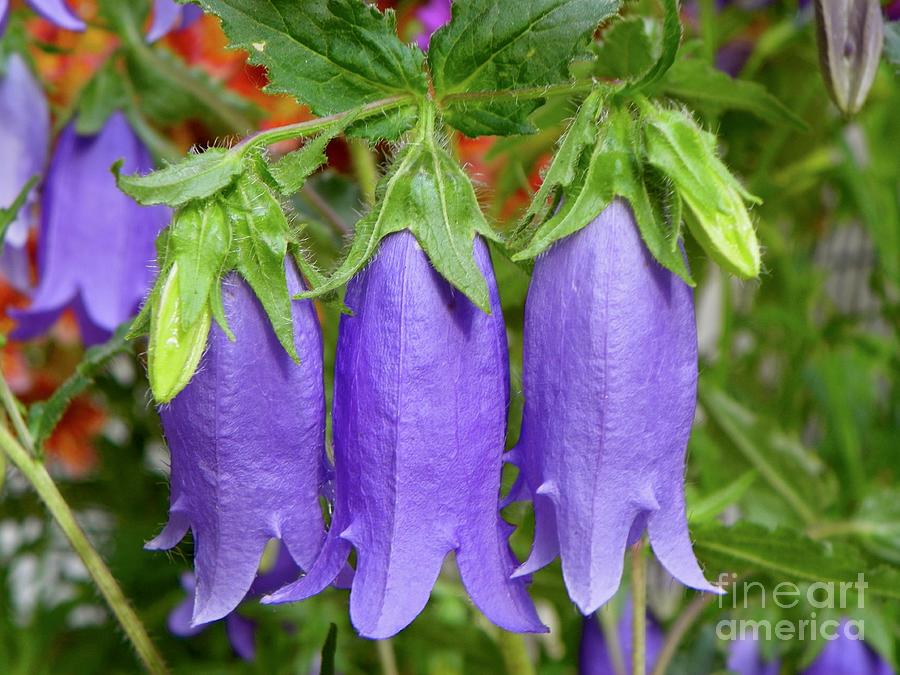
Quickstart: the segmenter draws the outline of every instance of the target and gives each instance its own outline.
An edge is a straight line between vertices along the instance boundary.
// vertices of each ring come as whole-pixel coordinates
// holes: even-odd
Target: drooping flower
[[[508,546],[509,527],[497,513],[509,391],[507,343],[497,289],[486,245],[478,237],[474,256],[489,286],[492,314],[482,312],[437,273],[411,233],[404,231],[383,238],[377,258],[349,284],[345,302],[355,314],[342,317],[336,361],[334,406],[335,508],[331,527],[319,559],[307,576],[270,596],[266,602],[290,602],[310,597],[332,582],[344,566],[352,547],[356,549],[357,563],[350,598],[351,621],[362,636],[383,639],[400,631],[423,610],[447,553],[454,550],[462,581],[475,604],[490,620],[509,631],[543,631],[523,581],[509,578],[516,565]]]
[[[44,182],[41,199],[42,210],[38,246],[38,285],[27,310],[11,313],[19,322],[12,336],[16,339],[28,339],[46,332],[65,309],[74,309],[84,343],[92,344],[106,340],[117,327],[132,316],[152,283],[155,237],[169,219],[168,209],[161,207],[140,207],[117,188],[109,167],[123,157],[128,171],[148,171],[154,166],[150,154],[129,126],[124,114],[114,113],[96,136],[79,136],[72,123],[61,132]]]
[[[616,671],[611,651],[595,615],[583,618],[582,633],[579,649],[579,675],[615,675]],[[631,673],[632,627],[633,610],[631,604],[627,602],[617,626],[617,636],[626,673]],[[652,668],[661,652],[665,636],[651,614],[647,613],[645,643],[645,656],[648,669]]]
[[[259,597],[275,590],[296,578],[301,571],[284,546],[280,545],[273,565],[271,569],[258,573],[246,595],[245,600]],[[192,637],[208,629],[212,623],[196,625],[192,624],[192,616],[196,592],[196,576],[192,573],[184,573],[181,579],[181,586],[189,596],[171,612],[168,618],[168,629],[175,635],[186,638]],[[255,656],[255,623],[234,610],[223,619],[228,637],[234,651],[245,661],[252,661]]]
[[[814,661],[803,671],[802,675],[894,675],[895,670],[859,637],[854,638],[855,632],[849,627],[846,619],[842,619],[835,631],[836,639],[829,640]]]
[[[23,59],[14,53],[5,64],[5,72],[0,80],[0,139],[0,157],[4,158],[0,166],[0,208],[10,208],[32,177],[40,175],[43,171],[47,156],[50,132],[50,120],[48,106],[40,84],[36,81]],[[7,232],[0,264],[0,271],[12,285],[21,290],[30,287],[30,269],[26,246],[31,227],[33,207],[36,201],[36,191],[33,187]]]
[[[65,0],[26,0],[33,10],[49,21],[64,29],[72,31],[84,31],[86,28],[86,24],[68,5]]]
[[[655,261],[640,238],[632,211],[625,201],[617,198],[590,224],[557,244],[537,260],[526,303],[523,370],[525,403],[522,435],[512,457],[522,470],[522,484],[534,496],[535,540],[530,558],[515,574],[527,574],[544,566],[560,555],[567,592],[583,614],[591,614],[619,589],[625,548],[637,541],[646,529],[658,561],[680,582],[701,590],[716,591],[705,579],[692,551],[685,515],[683,483],[685,453],[696,403],[697,343],[690,287]]]
[[[416,38],[416,42],[422,50],[427,50],[429,46],[432,34],[445,24],[451,20],[451,0],[427,0],[429,1],[418,9],[415,16],[422,23],[422,30]]]
[[[230,613],[250,590],[265,547],[270,538],[280,539],[300,568],[310,569],[325,536],[319,497],[327,473],[324,446],[324,405],[321,337],[314,309],[309,300],[292,303],[295,346],[303,361],[298,366],[281,346],[258,299],[240,276],[231,272],[222,283],[224,312],[236,341],[232,341],[217,323],[210,328],[207,349],[191,382],[160,413],[172,460],[169,520],[161,534],[145,546],[149,549],[167,549],[176,545],[189,528],[193,531],[197,585],[192,617],[195,625],[217,620]],[[292,295],[305,289],[292,263],[286,263],[288,287]]]

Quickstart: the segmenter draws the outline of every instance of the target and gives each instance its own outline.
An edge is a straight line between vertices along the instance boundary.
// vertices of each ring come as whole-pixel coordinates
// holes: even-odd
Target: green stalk
[[[535,675],[535,670],[527,651],[525,640],[521,634],[509,632],[501,629],[497,635],[497,641],[508,675]]]
[[[632,675],[646,675],[646,559],[643,540],[633,546],[631,552],[632,573],[631,586],[633,611],[632,622]]]
[[[376,199],[376,188],[378,180],[378,169],[375,158],[366,140],[355,138],[349,140],[349,147],[352,164],[365,203],[370,207],[374,206]]]
[[[43,463],[29,452],[9,431],[5,425],[0,425],[0,448],[31,484],[87,569],[94,582],[131,642],[148,672],[155,674],[163,674],[168,672],[163,659],[151,641],[142,623],[128,602],[118,584],[100,556],[89,541]],[[4,378],[0,377],[0,394],[8,415],[19,432],[27,431],[15,401]]]
[[[657,659],[651,675],[664,675],[682,640],[710,602],[717,596],[710,594],[703,594],[693,600],[679,616],[668,632],[662,649]]]
[[[397,663],[392,640],[389,637],[388,639],[376,640],[376,648],[383,675],[399,675]]]

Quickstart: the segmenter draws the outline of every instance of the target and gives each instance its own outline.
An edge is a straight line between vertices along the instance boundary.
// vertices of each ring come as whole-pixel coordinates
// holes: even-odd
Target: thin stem
[[[376,647],[381,668],[383,675],[399,675],[392,639],[376,640]]]
[[[336,234],[340,237],[345,237],[351,230],[341,217],[319,193],[307,182],[301,189],[299,195],[306,201],[321,215]]]
[[[349,147],[351,159],[355,174],[359,184],[364,201],[370,207],[374,206],[376,199],[376,188],[378,180],[378,168],[373,153],[364,139],[349,139]]]
[[[535,670],[528,653],[524,637],[520,634],[506,631],[501,629],[497,634],[497,643],[504,661],[507,673],[511,675],[535,675]]]
[[[647,580],[645,548],[642,540],[633,546],[631,550],[631,568],[632,576],[631,581],[632,603],[632,675],[646,675],[646,586]]]
[[[31,433],[21,414],[18,401],[13,394],[5,377],[0,376],[0,402],[7,413],[17,434],[20,444],[33,456],[36,451]]]
[[[612,611],[611,605],[608,603],[596,613],[599,615],[601,627],[605,642],[610,655],[610,659],[615,675],[627,675],[627,672],[621,643],[619,639],[615,616]]]
[[[701,39],[704,56],[708,62],[713,63],[715,59],[716,47],[716,8],[714,0],[700,0],[699,5],[700,15]]]
[[[119,586],[100,556],[91,544],[77,522],[73,513],[43,464],[35,458],[13,437],[5,426],[0,426],[0,447],[31,484],[81,559],[97,587],[133,645],[139,657],[148,671],[154,675],[168,672],[162,657],[152,643],[142,623],[128,602]],[[15,413],[8,409],[9,414],[14,417]]]
[[[651,675],[664,675],[682,640],[707,606],[716,596],[709,594],[703,594],[692,601],[678,617],[668,632],[665,641],[652,671]]]

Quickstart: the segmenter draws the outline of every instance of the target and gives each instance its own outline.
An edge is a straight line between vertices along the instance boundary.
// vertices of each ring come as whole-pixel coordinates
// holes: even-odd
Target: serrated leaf
[[[196,369],[205,348],[211,321],[209,309],[205,307],[197,321],[187,325],[182,320],[178,287],[178,265],[173,263],[161,287],[158,298],[151,311],[150,337],[148,348],[148,376],[154,397],[158,403],[165,403],[171,400],[188,384]]]
[[[230,221],[235,252],[235,267],[251,287],[269,318],[276,336],[286,351],[294,360],[299,361],[295,346],[291,308],[291,298],[287,285],[284,268],[284,261],[290,236],[290,228],[280,205],[260,178],[252,174],[244,174],[226,195],[224,205]]]
[[[643,126],[647,161],[670,179],[689,209],[693,217],[687,221],[693,235],[717,263],[737,276],[750,279],[758,276],[760,269],[760,252],[757,237],[744,200],[756,200],[740,184],[715,153],[715,138],[697,126],[691,117],[679,111],[662,109],[648,104],[643,107],[646,122]]]
[[[800,584],[817,582],[832,583],[837,594],[841,583],[849,584],[857,582],[859,574],[865,574],[865,592],[892,601],[900,600],[900,571],[896,567],[884,566],[873,568],[856,546],[838,542],[825,543],[812,540],[801,532],[786,528],[772,530],[752,522],[742,522],[730,527],[715,523],[706,523],[692,528],[695,553],[704,564],[708,575],[715,577],[720,571],[740,575],[763,574],[778,582],[783,581]]]
[[[799,129],[807,128],[806,123],[766,90],[762,85],[752,81],[733,78],[710,64],[699,60],[683,60],[672,67],[659,84],[660,91],[669,96],[680,99],[699,107],[716,112],[727,110],[740,110],[745,111],[773,124],[788,123]]]
[[[72,375],[55,390],[49,399],[34,404],[29,408],[28,425],[36,448],[40,448],[51,435],[73,399],[85,391],[93,382],[98,373],[103,370],[113,357],[128,350],[129,346],[126,336],[130,329],[130,321],[119,327],[107,342],[88,349]]]
[[[79,95],[77,106],[76,131],[79,135],[91,136],[98,134],[112,113],[126,105],[127,97],[121,76],[116,69],[116,59],[110,57],[97,71]]]
[[[619,0],[524,0],[512,3],[498,3],[493,0],[460,0],[452,4],[453,19],[431,37],[428,57],[435,92],[439,100],[454,94],[534,88],[565,82],[569,79],[569,62],[580,52],[586,49],[591,36],[598,24],[619,10]],[[532,129],[526,119],[540,103],[539,99],[516,102],[459,101],[445,107],[445,120],[468,135],[521,133]]]
[[[219,148],[212,148],[198,154],[190,155],[181,161],[145,175],[121,175],[119,171],[121,166],[119,161],[113,168],[119,188],[142,205],[166,204],[172,206],[179,206],[192,200],[206,198],[227,188],[242,170],[242,161],[239,153]]]
[[[593,69],[593,74],[600,77],[624,80],[636,79],[648,71],[654,63],[653,52],[653,44],[644,20],[640,18],[632,18],[615,23],[603,31],[602,42],[594,49],[596,60]]]
[[[285,155],[279,160],[268,167],[268,172],[276,182],[281,193],[285,195],[292,195],[302,188],[307,178],[317,169],[327,161],[325,150],[329,142],[342,132],[356,120],[357,115],[350,114],[305,143],[301,148]]]
[[[395,17],[391,11],[382,12],[358,0],[267,0],[199,0],[204,10],[219,17],[232,45],[248,50],[251,62],[267,67],[271,82],[267,91],[289,94],[321,116],[345,111],[373,101],[409,93],[423,94],[428,90],[422,66],[424,57],[421,51],[400,41],[396,34]]]
[[[231,230],[229,222],[219,202],[213,201],[189,204],[178,213],[171,227],[170,239],[175,262],[179,268],[179,292],[181,303],[182,321],[188,325],[196,321],[206,305],[210,294],[222,275],[225,261],[231,249]]]
[[[357,121],[345,130],[345,135],[350,138],[361,138],[373,142],[385,140],[397,140],[407,131],[414,127],[418,116],[418,106],[402,106],[396,109],[385,111],[381,116],[371,116]]]

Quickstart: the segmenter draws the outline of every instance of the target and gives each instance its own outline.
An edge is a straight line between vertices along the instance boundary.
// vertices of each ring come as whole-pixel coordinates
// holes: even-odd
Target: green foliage
[[[4,241],[7,232],[13,221],[15,221],[20,211],[24,207],[30,193],[39,180],[39,176],[32,176],[23,186],[12,202],[8,207],[0,207],[0,242]]]
[[[630,18],[616,23],[604,30],[601,41],[594,47],[595,62],[591,71],[598,77],[634,80],[645,74],[654,64],[654,46],[647,28],[647,24],[643,18]]]
[[[544,87],[569,80],[569,63],[573,57],[586,49],[590,36],[599,23],[617,11],[619,0],[525,0],[513,3],[498,3],[491,0],[462,0],[452,4],[453,20],[432,36],[428,57],[436,96],[441,100],[455,94],[487,92],[485,101],[456,102],[445,107],[444,114],[447,122],[468,135],[530,133],[533,129],[527,118],[539,104],[539,100],[490,101],[490,92]]]
[[[277,184],[282,194],[290,195],[300,190],[308,178],[314,171],[327,162],[325,149],[329,142],[341,133],[356,120],[356,115],[348,115],[305,143],[303,147],[286,155],[268,167],[268,171]]]
[[[127,101],[127,93],[124,87],[121,75],[117,71],[115,58],[110,58],[96,73],[80,93],[77,106],[76,131],[79,135],[91,136],[99,133],[109,117],[118,109],[124,107]]]

